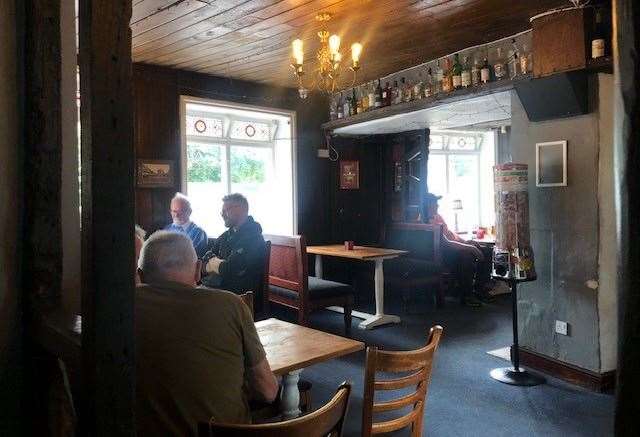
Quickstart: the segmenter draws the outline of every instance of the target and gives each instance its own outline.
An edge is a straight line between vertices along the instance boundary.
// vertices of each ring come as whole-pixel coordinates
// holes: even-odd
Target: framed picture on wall
[[[175,178],[175,165],[174,161],[168,160],[139,159],[137,162],[137,186],[143,188],[165,188],[174,186]]]
[[[340,178],[340,189],[349,190],[359,189],[359,161],[351,161],[341,160],[339,164]]]
[[[536,186],[541,187],[567,186],[567,140],[559,141],[539,143],[536,144]]]

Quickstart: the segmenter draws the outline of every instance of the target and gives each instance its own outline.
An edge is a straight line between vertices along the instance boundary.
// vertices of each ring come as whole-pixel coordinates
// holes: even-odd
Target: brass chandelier
[[[318,65],[312,76],[312,82],[307,88],[302,80],[305,73],[303,68],[304,58],[303,40],[299,39],[295,39],[292,43],[292,61],[291,65],[298,80],[298,89],[300,98],[305,99],[308,95],[309,89],[315,89],[330,94],[341,88],[339,83],[342,67],[342,55],[340,51],[340,47],[341,41],[339,36],[335,34],[331,35],[326,29],[322,29],[317,34],[320,40],[320,47],[316,55]],[[351,45],[351,54],[352,62],[349,68],[353,73],[353,78],[350,86],[354,85],[356,78],[356,74],[360,67],[360,58],[363,47],[358,41]],[[332,17],[330,13],[322,12],[315,17],[318,22],[325,23],[329,21]]]

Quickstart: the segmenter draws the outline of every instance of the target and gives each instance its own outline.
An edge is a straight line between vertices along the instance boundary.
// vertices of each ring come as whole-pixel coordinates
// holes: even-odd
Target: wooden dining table
[[[352,316],[359,318],[364,319],[358,326],[361,329],[371,329],[378,326],[393,323],[400,323],[400,317],[384,313],[384,278],[383,261],[395,258],[407,254],[409,251],[363,246],[354,246],[353,249],[346,250],[344,245],[335,245],[307,246],[307,253],[315,255],[315,275],[321,279],[323,275],[322,257],[326,256],[365,261],[369,261],[375,263],[374,278],[374,282],[376,313],[372,314],[359,311],[352,311]],[[342,307],[328,307],[332,310],[343,312]]]
[[[273,318],[254,323],[266,354],[267,359],[274,374],[282,377],[282,393],[280,403],[283,418],[288,419],[300,416],[298,383],[301,372],[306,368],[312,365],[349,354],[364,349],[364,343]],[[337,385],[343,381],[335,381]]]

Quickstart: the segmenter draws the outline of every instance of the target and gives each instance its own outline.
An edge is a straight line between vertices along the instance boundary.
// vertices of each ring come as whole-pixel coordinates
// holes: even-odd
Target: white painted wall
[[[616,369],[617,351],[617,332],[618,322],[617,299],[617,270],[616,259],[618,250],[614,206],[614,195],[613,128],[614,110],[613,101],[614,81],[612,75],[598,74],[599,92],[599,155],[598,178],[599,230],[599,240],[598,266],[599,270],[598,301],[599,334],[600,352],[600,371],[605,372]]]

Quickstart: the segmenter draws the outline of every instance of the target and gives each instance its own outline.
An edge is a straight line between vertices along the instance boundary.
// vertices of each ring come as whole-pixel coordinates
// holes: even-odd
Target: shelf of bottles
[[[457,53],[430,61],[388,76],[341,91],[332,95],[329,111],[330,120],[346,119],[355,115],[378,110],[382,108],[425,99],[431,100],[444,97],[459,90],[467,90],[471,92],[476,88],[490,87],[493,82],[506,82],[530,76],[532,69],[532,35],[530,30],[492,43],[463,50]]]

